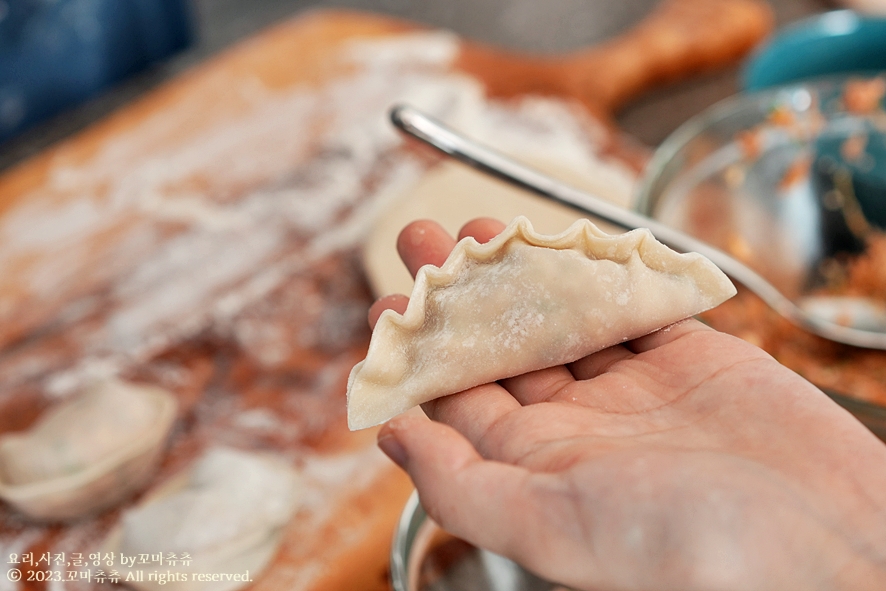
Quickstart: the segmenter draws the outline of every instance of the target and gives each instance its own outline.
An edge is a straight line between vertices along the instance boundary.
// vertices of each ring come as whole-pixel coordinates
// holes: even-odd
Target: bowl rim
[[[409,591],[409,581],[410,551],[420,528],[425,522],[427,515],[421,504],[417,491],[413,490],[402,510],[395,529],[391,547],[390,568],[391,583],[395,591]]]
[[[634,211],[651,217],[653,190],[660,181],[664,169],[675,157],[679,151],[704,130],[744,110],[762,105],[773,106],[779,98],[801,91],[818,90],[833,90],[845,84],[848,80],[858,78],[867,79],[872,77],[849,74],[837,74],[813,78],[800,82],[796,81],[755,91],[740,92],[722,99],[688,119],[667,136],[663,142],[654,150],[652,156],[641,172],[632,202]]]

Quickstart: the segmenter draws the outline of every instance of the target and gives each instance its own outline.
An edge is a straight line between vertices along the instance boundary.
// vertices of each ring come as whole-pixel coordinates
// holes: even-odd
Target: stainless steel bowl
[[[644,174],[637,205],[640,212],[710,243],[748,264],[789,295],[804,293],[815,286],[821,260],[838,253],[860,251],[862,235],[873,227],[886,228],[886,112],[880,99],[874,112],[856,112],[846,108],[847,91],[869,81],[857,80],[829,80],[785,87],[761,93],[739,95],[722,102],[687,122],[659,147]],[[886,84],[886,80],[873,79],[873,84]],[[858,152],[853,159],[846,157],[852,150]]]
[[[886,227],[886,100],[882,95],[886,77],[869,79],[848,78],[820,80],[727,99],[681,126],[656,152],[645,173],[637,201],[638,211],[728,252],[764,276],[792,299],[807,296],[826,283],[827,262],[863,253],[867,238]],[[878,402],[865,399],[847,383],[818,384],[884,440],[886,433],[886,395]],[[830,348],[813,343],[818,349],[830,353],[822,363],[835,365],[867,355],[867,368],[884,368],[875,378],[886,392],[886,352],[871,352],[838,345]],[[867,105],[848,95],[853,90],[870,91]],[[806,337],[792,334],[796,344]],[[778,359],[790,366],[790,359]],[[779,357],[777,349],[768,351]],[[879,365],[874,356],[883,358]]]
[[[488,551],[477,548],[446,533],[425,513],[419,501],[417,493],[413,492],[405,507],[395,532],[391,556],[391,577],[395,591],[549,591],[563,588],[539,578],[507,559]]]

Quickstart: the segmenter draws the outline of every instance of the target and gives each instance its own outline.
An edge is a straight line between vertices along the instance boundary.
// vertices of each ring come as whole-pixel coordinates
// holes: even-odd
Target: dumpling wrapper
[[[114,381],[108,381],[88,387],[81,395],[54,408],[26,432],[11,434],[0,438],[0,472],[9,484],[24,485],[60,478],[84,471],[116,455],[133,442],[147,437],[164,410],[154,399],[155,389]]]
[[[174,553],[187,552],[198,558],[202,553],[216,551],[219,546],[241,541],[254,535],[255,531],[269,532],[286,525],[292,513],[299,488],[296,472],[281,460],[266,458],[256,453],[221,447],[211,449],[192,467],[184,487],[173,494],[129,510],[122,516],[123,528],[120,549],[126,555],[151,553],[151,549],[161,548]]]
[[[51,408],[26,431],[0,435],[0,497],[24,514],[39,520],[69,520],[110,507],[145,485],[159,464],[177,415],[178,403],[175,395],[155,386],[110,379],[92,384],[73,397]]]
[[[527,218],[518,217],[498,236],[482,246],[470,237],[460,240],[442,267],[425,266],[419,270],[408,307],[403,316],[389,309],[381,315],[373,333],[366,359],[354,366],[349,377],[347,399],[349,428],[355,430],[377,425],[417,405],[485,383],[573,361],[614,344],[634,339],[720,304],[737,292],[728,278],[710,261],[697,253],[679,254],[660,243],[644,228],[617,235],[607,235],[587,220],[579,220],[561,234],[548,236],[536,234]]]
[[[176,554],[183,563],[169,565],[169,570],[178,574],[180,578],[164,580],[137,575],[142,565],[130,564],[118,566],[129,586],[141,591],[234,591],[250,585],[269,565],[282,542],[285,528],[296,509],[302,493],[301,477],[282,457],[217,446],[209,450],[188,470],[155,489],[135,507],[124,512],[117,527],[112,530],[101,547],[101,552],[130,556],[140,556],[159,552]]]

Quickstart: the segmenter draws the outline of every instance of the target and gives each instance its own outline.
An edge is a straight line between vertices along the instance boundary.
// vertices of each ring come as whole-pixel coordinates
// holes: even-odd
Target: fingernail
[[[405,470],[408,459],[407,453],[404,447],[394,434],[388,431],[382,434],[378,439],[377,443],[381,450],[395,463],[400,467]]]

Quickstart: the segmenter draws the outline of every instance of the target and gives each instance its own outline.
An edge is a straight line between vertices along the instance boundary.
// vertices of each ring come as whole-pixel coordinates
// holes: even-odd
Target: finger
[[[433,420],[444,423],[454,428],[470,441],[485,457],[491,457],[497,450],[484,449],[483,441],[494,425],[499,424],[505,416],[521,408],[520,403],[496,382],[475,387],[456,394],[436,399],[422,405],[423,410]]]
[[[526,554],[541,548],[560,548],[564,541],[556,538],[558,528],[548,521],[552,513],[559,513],[566,503],[569,488],[556,476],[549,474],[535,474],[522,467],[483,459],[467,439],[449,426],[408,416],[401,416],[389,422],[379,433],[379,446],[408,472],[418,491],[423,506],[431,517],[447,531],[478,546],[518,560],[529,558]]]
[[[500,380],[500,384],[522,405],[536,404],[550,400],[558,396],[562,396],[565,391],[575,384],[575,378],[565,366],[562,365],[535,371],[511,378]]]
[[[459,233],[458,239],[460,240],[468,236],[472,237],[480,243],[485,243],[500,234],[505,227],[505,224],[493,218],[476,218],[463,226]]]
[[[441,267],[455,245],[455,241],[441,225],[429,220],[418,220],[407,225],[400,233],[397,240],[397,249],[400,256],[413,278],[421,267],[428,264]]]
[[[689,334],[696,332],[713,331],[713,329],[693,318],[688,318],[665,327],[654,332],[629,342],[625,343],[625,346],[634,353],[640,353],[660,347],[670,343]]]
[[[620,344],[602,350],[582,358],[568,365],[569,370],[576,380],[588,380],[596,377],[606,372],[616,364],[629,359],[636,355],[624,346]]]
[[[393,294],[381,298],[373,303],[368,312],[368,320],[371,329],[374,329],[383,311],[390,309],[402,315],[408,306],[409,298],[402,294]]]

